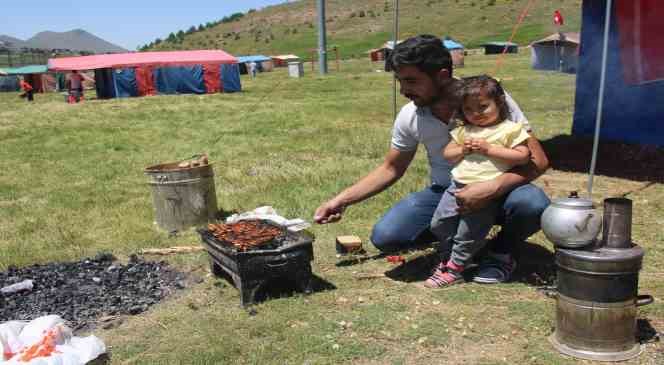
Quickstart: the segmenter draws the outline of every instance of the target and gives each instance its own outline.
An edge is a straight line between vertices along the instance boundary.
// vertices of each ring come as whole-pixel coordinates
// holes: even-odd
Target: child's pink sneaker
[[[443,263],[439,264],[432,275],[423,283],[425,287],[434,289],[447,287],[456,284],[463,283],[464,281],[462,274],[464,267],[454,264],[451,260],[446,263],[448,264]]]

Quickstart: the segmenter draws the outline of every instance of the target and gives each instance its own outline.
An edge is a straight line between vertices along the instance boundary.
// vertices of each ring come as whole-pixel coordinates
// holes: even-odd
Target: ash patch
[[[57,314],[69,322],[73,328],[81,328],[91,325],[102,315],[133,315],[143,312],[176,290],[186,287],[185,275],[171,268],[163,261],[157,262],[145,261],[133,254],[126,265],[119,264],[111,254],[100,254],[95,257],[76,262],[62,263],[51,263],[20,268],[10,267],[6,272],[0,272],[0,288],[28,279],[33,280],[33,290],[7,294],[0,294],[0,321],[15,320],[29,320],[48,314]]]

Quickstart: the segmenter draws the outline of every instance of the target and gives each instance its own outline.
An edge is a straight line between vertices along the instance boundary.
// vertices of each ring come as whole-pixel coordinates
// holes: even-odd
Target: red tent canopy
[[[53,58],[48,60],[48,69],[52,71],[88,70],[104,68],[116,68],[150,66],[183,66],[205,64],[231,64],[239,62],[235,57],[221,50],[196,50],[194,51],[173,51],[122,53],[60,58]]]

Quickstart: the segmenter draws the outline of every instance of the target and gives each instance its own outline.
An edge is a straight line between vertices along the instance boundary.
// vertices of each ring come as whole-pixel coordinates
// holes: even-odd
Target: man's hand
[[[345,210],[345,206],[339,202],[333,199],[322,204],[315,212],[314,221],[319,224],[323,224],[332,223],[338,221],[342,218],[343,211]]]
[[[472,151],[483,155],[487,155],[490,145],[485,139],[478,138],[476,139],[472,139],[471,141],[471,145]]]
[[[494,199],[499,188],[498,182],[494,179],[488,181],[475,183],[467,185],[462,188],[456,190],[454,194],[457,200],[457,203],[459,207],[457,211],[462,214],[480,209],[487,205],[492,199]]]

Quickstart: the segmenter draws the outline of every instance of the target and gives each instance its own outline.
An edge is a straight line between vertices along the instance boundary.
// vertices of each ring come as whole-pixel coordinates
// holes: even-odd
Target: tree
[[[205,28],[203,24],[201,24],[198,26],[198,30],[199,32],[205,30]]]
[[[156,38],[154,42],[155,45],[157,45],[161,43],[163,41],[159,38]]]
[[[196,32],[196,27],[192,25],[187,31],[186,34],[190,34]]]
[[[184,38],[185,33],[181,30],[179,30],[176,35],[177,38],[180,39]]]
[[[175,34],[172,32],[168,35],[167,41],[171,42],[175,42],[176,38]]]

